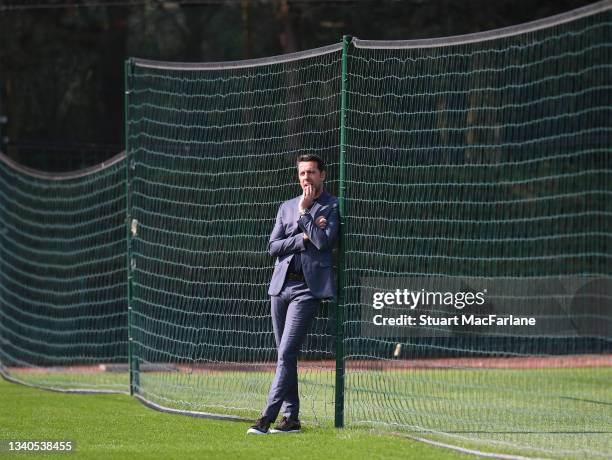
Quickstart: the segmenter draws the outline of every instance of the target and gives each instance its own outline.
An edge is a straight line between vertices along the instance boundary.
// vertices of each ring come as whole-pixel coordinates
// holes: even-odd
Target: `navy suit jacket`
[[[268,249],[269,254],[276,258],[274,270],[268,293],[273,296],[279,294],[283,286],[289,265],[294,254],[300,253],[302,268],[306,283],[314,297],[319,299],[335,297],[335,285],[332,270],[332,250],[338,237],[339,227],[339,218],[338,199],[324,190],[318,199],[306,214],[300,217],[298,206],[301,196],[296,197],[281,204],[276,219],[275,225],[271,234]],[[327,221],[326,229],[320,229],[313,221],[320,216],[324,216]],[[309,241],[304,242],[303,233],[308,235]]]

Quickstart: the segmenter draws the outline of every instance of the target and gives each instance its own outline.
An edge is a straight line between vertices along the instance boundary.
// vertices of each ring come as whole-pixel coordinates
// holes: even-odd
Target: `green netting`
[[[597,320],[607,332],[602,335],[557,329],[535,336],[520,333],[460,330],[446,335],[432,329],[429,337],[409,337],[404,333],[363,336],[364,312],[373,309],[361,296],[365,284],[384,292],[388,282],[437,276],[454,283],[457,279],[489,279],[492,287],[508,281],[523,287],[547,279],[567,280],[589,275],[607,281],[611,280],[612,178],[612,16],[606,11],[588,17],[522,33],[480,40],[385,43],[355,41],[348,54],[346,177],[346,321],[345,325],[346,387],[346,423],[383,426],[415,432],[457,443],[527,451],[542,455],[608,455],[612,450],[612,418],[609,369],[583,368],[586,354],[610,353],[612,318],[608,299]],[[536,314],[549,298],[539,298],[525,291],[514,292],[516,305]],[[567,369],[545,369],[550,355],[574,355]],[[567,311],[567,322],[584,320],[586,311]],[[517,371],[517,365],[544,369]],[[375,362],[382,370],[371,370]]]
[[[64,390],[127,391],[127,342],[125,204],[125,167],[123,155],[111,159],[107,167],[99,167],[68,175],[45,174],[22,168],[2,156],[0,163],[0,371],[7,377],[27,384]],[[103,372],[110,365],[123,366],[123,373],[111,374]]]
[[[330,177],[337,179],[339,91],[341,51],[337,45],[304,56],[215,66],[174,66],[136,61],[129,79],[129,104],[130,218],[137,221],[136,234],[132,239],[133,283],[132,314],[133,355],[138,364],[136,392],[150,401],[172,408],[255,417],[263,409],[275,366],[276,356],[267,290],[275,260],[267,254],[267,244],[279,204],[300,194],[294,158],[302,151],[317,153],[330,161]],[[306,420],[325,420],[333,417],[334,368],[320,361],[333,359],[333,342],[328,323],[329,302],[321,306],[303,349],[299,386],[303,397],[302,414]],[[334,191],[334,179],[328,184]]]
[[[612,99],[612,2],[606,1],[584,10],[528,26],[465,37],[408,42],[354,41],[344,49],[339,45],[274,59],[216,64],[172,64],[138,60],[128,62],[126,107],[127,160],[73,178],[44,177],[0,163],[0,371],[18,381],[56,388],[126,389],[127,373],[94,373],[94,369],[123,369],[130,354],[133,392],[149,403],[176,410],[255,417],[264,406],[276,359],[267,289],[274,262],[265,251],[279,203],[299,194],[294,163],[297,153],[316,152],[330,163],[328,187],[334,195],[344,189],[340,342],[347,371],[336,387],[334,303],[323,303],[302,352],[299,377],[303,419],[324,424],[343,420],[334,392],[344,393],[344,421],[347,426],[374,426],[465,447],[548,456],[608,456],[612,450],[610,295]],[[371,331],[372,304],[364,293],[412,283],[416,279],[468,285],[486,280],[495,306],[502,297],[513,311],[527,312],[552,326],[538,334],[487,328],[431,329],[420,335]],[[586,279],[602,284],[598,289],[582,292]],[[551,301],[549,282],[559,294]]]

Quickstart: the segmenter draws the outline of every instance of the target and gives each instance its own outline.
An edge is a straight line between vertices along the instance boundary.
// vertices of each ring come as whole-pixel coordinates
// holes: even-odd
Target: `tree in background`
[[[302,50],[338,42],[344,34],[370,39],[407,39],[454,35],[482,31],[520,23],[562,12],[594,2],[590,0],[470,0],[459,2],[451,0],[417,0],[393,1],[347,0],[334,2],[319,0],[211,0],[204,2],[151,0],[109,1],[106,7],[97,2],[92,7],[80,0],[9,0],[0,10],[0,116],[7,115],[8,122],[1,133],[8,137],[8,143],[0,147],[16,160],[32,167],[51,170],[77,169],[97,163],[117,153],[123,144],[123,61],[129,56],[161,60],[206,62],[264,57]]]

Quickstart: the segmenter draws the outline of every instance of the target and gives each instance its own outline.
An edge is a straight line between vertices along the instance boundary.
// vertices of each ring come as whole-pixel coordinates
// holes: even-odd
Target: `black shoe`
[[[265,435],[269,433],[269,428],[272,421],[267,417],[263,416],[257,420],[255,424],[248,429],[247,434]]]
[[[275,428],[270,430],[271,433],[299,433],[301,430],[301,424],[299,420],[291,420],[286,417],[283,417],[279,424]]]

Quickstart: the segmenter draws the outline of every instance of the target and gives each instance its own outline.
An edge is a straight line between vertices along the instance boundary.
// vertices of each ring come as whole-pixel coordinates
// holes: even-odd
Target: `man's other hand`
[[[319,216],[315,221],[314,223],[321,229],[325,229],[327,225],[327,221],[325,217],[323,216]],[[304,242],[309,241],[309,238],[307,234],[303,232],[303,236]]]

